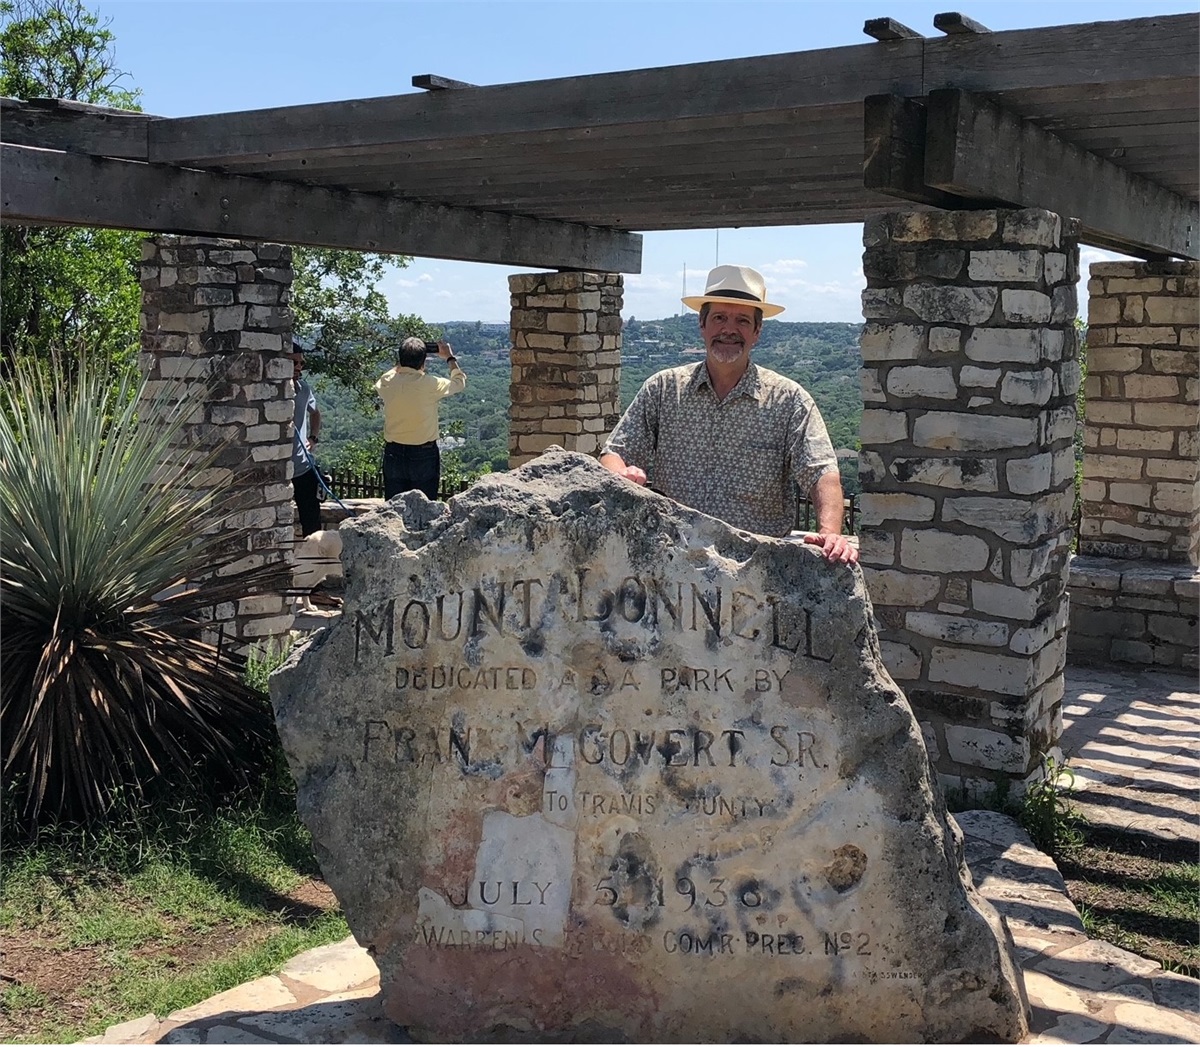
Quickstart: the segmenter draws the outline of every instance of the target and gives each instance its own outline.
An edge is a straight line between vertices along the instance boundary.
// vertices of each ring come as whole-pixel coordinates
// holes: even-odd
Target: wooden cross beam
[[[100,226],[297,244],[543,268],[635,273],[641,271],[641,235],[571,223],[409,201],[381,195],[340,190],[11,144],[0,142],[0,220],[6,223]]]
[[[865,101],[864,178],[867,187],[888,195],[945,208],[991,206],[1036,207],[1081,220],[1083,242],[1135,255],[1200,258],[1200,205],[1081,148],[973,93],[954,89],[930,91],[925,107],[913,100],[883,94],[869,97]]]

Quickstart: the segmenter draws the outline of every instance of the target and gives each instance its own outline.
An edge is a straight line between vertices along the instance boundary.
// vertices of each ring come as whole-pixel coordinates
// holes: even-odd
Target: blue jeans
[[[389,500],[399,494],[411,490],[421,490],[429,500],[437,500],[440,481],[440,453],[435,440],[422,445],[407,445],[390,442],[385,443],[383,459],[383,469],[385,498]]]

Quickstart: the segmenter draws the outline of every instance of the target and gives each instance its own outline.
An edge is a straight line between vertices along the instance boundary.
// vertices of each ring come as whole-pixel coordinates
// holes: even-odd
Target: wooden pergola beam
[[[880,193],[945,209],[993,206],[1038,207],[1081,220],[1083,242],[1128,253],[1196,258],[1200,211],[1195,203],[1075,145],[977,95],[957,90],[931,91],[926,104],[887,94],[867,98],[864,111],[864,187]]]
[[[1083,242],[1127,252],[1198,258],[1199,205],[1070,143],[978,95],[960,90],[940,90],[929,93],[924,172],[926,187],[964,197],[1046,209],[1081,221]]]
[[[632,233],[568,223],[407,201],[379,195],[332,190],[289,183],[5,144],[0,144],[0,167],[5,172],[0,190],[0,219],[7,223],[100,226],[362,250],[511,265],[628,273],[641,272],[641,236]]]

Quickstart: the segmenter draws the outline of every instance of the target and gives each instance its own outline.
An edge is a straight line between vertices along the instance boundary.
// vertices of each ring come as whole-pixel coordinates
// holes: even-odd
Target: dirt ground
[[[68,947],[62,937],[44,931],[0,930],[0,995],[16,987],[37,992],[46,998],[40,1006],[14,1009],[0,1004],[0,1044],[29,1038],[39,1026],[55,1024],[78,1027],[88,1018],[106,979],[117,973],[111,946]],[[238,927],[218,925],[199,936],[193,931],[174,943],[152,942],[125,952],[137,961],[146,961],[155,970],[173,969],[182,973],[265,939],[279,924],[271,923]],[[304,882],[284,896],[284,917],[311,916],[315,910],[328,911],[338,908],[332,891],[319,879]]]

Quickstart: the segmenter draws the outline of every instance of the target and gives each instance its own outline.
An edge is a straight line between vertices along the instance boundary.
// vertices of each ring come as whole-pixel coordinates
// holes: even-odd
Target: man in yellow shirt
[[[440,482],[440,455],[437,443],[438,431],[438,404],[443,397],[460,392],[465,388],[466,378],[448,342],[438,341],[438,355],[449,363],[450,379],[427,374],[425,342],[417,338],[407,338],[399,347],[396,366],[383,374],[375,385],[383,404],[385,445],[383,460],[385,498],[390,499],[405,491],[420,490],[431,500],[437,500]]]

